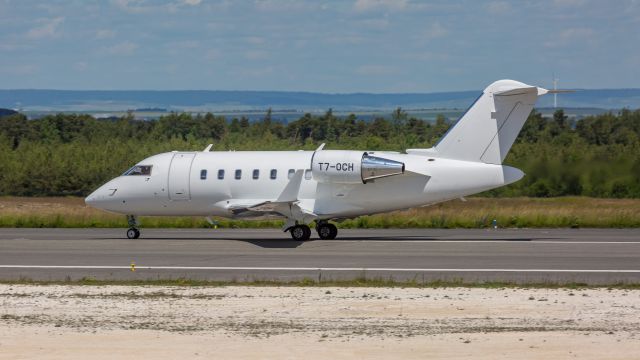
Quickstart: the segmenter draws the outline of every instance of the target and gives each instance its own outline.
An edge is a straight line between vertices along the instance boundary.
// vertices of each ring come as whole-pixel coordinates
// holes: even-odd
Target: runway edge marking
[[[475,269],[425,268],[358,268],[336,267],[214,267],[196,266],[192,267],[184,266],[142,266],[136,265],[136,270],[236,270],[259,271],[364,271],[387,272],[564,272],[587,273],[640,273],[640,269],[535,269]],[[130,270],[130,266],[109,266],[61,265],[0,265],[0,268],[17,269],[94,269],[113,269],[111,270],[123,269]]]

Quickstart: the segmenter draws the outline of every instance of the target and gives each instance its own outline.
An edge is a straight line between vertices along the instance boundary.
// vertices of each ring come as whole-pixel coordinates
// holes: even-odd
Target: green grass
[[[366,278],[362,277],[351,280],[320,280],[309,278],[292,281],[269,281],[259,280],[237,281],[216,281],[196,280],[183,278],[173,279],[133,280],[99,280],[92,278],[84,278],[77,280],[53,281],[39,281],[23,278],[16,280],[0,280],[0,284],[40,285],[44,286],[55,285],[105,286],[109,285],[126,286],[169,286],[202,287],[247,286],[266,287],[276,286],[291,287],[364,287],[435,288],[443,288],[458,287],[492,289],[515,288],[573,289],[613,289],[640,290],[640,283],[619,283],[603,285],[590,285],[582,283],[561,283],[553,282],[527,283],[523,284],[507,282],[466,282],[461,280],[443,281],[428,281],[424,282],[415,280],[399,281],[389,278]]]
[[[487,228],[492,226],[495,219],[499,227],[516,228],[577,228],[582,227],[605,228],[640,228],[640,199],[610,199],[579,197],[541,198],[469,198],[467,202],[456,200],[432,206],[369,216],[364,216],[340,223],[340,228]],[[124,216],[108,213],[84,206],[82,198],[34,198],[4,197],[0,200],[0,227],[39,228],[125,228],[127,224]],[[146,228],[207,228],[212,226],[202,217],[140,217],[141,225]],[[232,220],[220,218],[217,226],[223,228],[278,228],[282,226],[282,221],[275,220],[263,221]]]

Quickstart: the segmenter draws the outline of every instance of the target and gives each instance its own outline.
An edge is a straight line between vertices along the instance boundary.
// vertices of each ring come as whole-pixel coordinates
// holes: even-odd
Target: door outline
[[[175,153],[172,158],[169,167],[167,183],[168,192],[168,196],[169,200],[174,201],[190,201],[191,199],[190,186],[192,165],[195,158],[196,153]],[[172,188],[172,174],[174,171],[174,160],[176,160],[176,156],[180,156],[180,158],[190,157],[188,168],[186,176],[186,196],[182,197],[175,196],[184,194],[175,192],[176,188]],[[177,166],[177,161],[175,163]]]

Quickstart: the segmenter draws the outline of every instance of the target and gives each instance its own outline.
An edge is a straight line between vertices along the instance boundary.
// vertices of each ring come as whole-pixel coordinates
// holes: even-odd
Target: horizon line
[[[211,89],[66,89],[44,88],[8,88],[6,89],[0,88],[0,91],[56,91],[79,92],[231,92],[247,92],[262,93],[266,92],[277,93],[302,93],[311,94],[334,95],[420,95],[450,93],[477,92],[482,92],[483,90],[474,89],[443,91],[421,92],[331,92],[296,90],[249,90],[251,89],[239,90]],[[640,87],[630,87],[628,88],[564,88],[561,90],[589,91],[612,90],[640,90]]]

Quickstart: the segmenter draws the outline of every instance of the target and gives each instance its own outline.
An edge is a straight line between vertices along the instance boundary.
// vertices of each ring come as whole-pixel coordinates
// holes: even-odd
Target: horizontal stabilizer
[[[573,93],[577,91],[575,90],[547,90],[547,93],[551,94],[560,93]]]
[[[524,87],[514,88],[509,90],[499,91],[493,93],[494,96],[505,96],[524,95],[533,92],[537,92],[537,87],[533,86],[526,86],[528,87]]]

